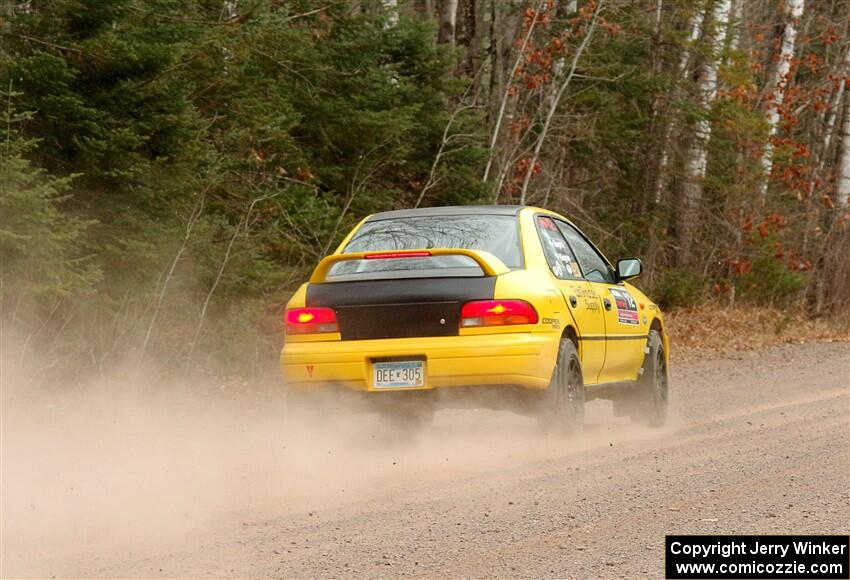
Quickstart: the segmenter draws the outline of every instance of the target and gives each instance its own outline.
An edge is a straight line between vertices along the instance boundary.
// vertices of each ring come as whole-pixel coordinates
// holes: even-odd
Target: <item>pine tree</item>
[[[72,177],[57,178],[32,165],[25,155],[37,145],[34,140],[25,138],[21,131],[21,124],[31,118],[31,114],[14,112],[12,104],[15,94],[10,90],[1,93],[5,104],[0,132],[0,259],[2,266],[2,279],[3,303],[37,300],[48,302],[77,293],[86,292],[98,278],[99,272],[92,260],[81,254],[80,239],[91,222],[74,217],[62,211],[61,204],[66,200]]]

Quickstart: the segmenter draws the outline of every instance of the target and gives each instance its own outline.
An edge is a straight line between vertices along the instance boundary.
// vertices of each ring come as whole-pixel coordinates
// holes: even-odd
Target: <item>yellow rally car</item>
[[[287,386],[295,394],[332,386],[344,392],[357,392],[391,415],[410,420],[408,401],[416,401],[416,416],[426,416],[434,401],[505,407],[536,413],[546,424],[572,431],[582,425],[585,401],[595,398],[613,399],[615,412],[657,426],[665,421],[668,397],[667,366],[668,341],[660,309],[640,291],[625,281],[642,273],[639,259],[621,259],[614,268],[575,226],[557,213],[534,207],[500,206],[463,206],[392,211],[371,215],[358,224],[334,252],[319,263],[311,277],[289,300],[285,314],[286,340],[280,359]]]

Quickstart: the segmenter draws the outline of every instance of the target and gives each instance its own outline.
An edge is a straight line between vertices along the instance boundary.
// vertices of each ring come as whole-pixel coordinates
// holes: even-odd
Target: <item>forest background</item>
[[[850,0],[8,0],[0,3],[0,246],[3,355],[32,370],[29,380],[68,383],[121,363],[244,377],[274,372],[273,359],[282,342],[281,307],[319,259],[365,214],[394,208],[479,203],[539,205],[561,212],[577,223],[610,258],[640,256],[646,272],[637,282],[666,308],[769,308],[814,320],[847,320],[850,293]]]

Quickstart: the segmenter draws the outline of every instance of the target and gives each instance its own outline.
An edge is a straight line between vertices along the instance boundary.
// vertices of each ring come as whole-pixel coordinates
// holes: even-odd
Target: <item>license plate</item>
[[[396,388],[407,388],[422,387],[424,384],[424,361],[418,360],[416,361],[403,361],[377,362],[373,363],[373,384],[375,389]]]

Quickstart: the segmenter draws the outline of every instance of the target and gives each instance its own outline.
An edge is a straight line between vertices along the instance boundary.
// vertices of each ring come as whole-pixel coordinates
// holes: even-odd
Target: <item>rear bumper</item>
[[[367,340],[287,343],[281,353],[281,367],[288,386],[298,389],[308,389],[334,384],[358,391],[372,391],[372,358],[397,357],[425,358],[425,384],[420,390],[450,387],[481,385],[515,385],[539,390],[548,386],[554,366],[560,337],[553,335],[525,333],[502,333],[504,334]]]

